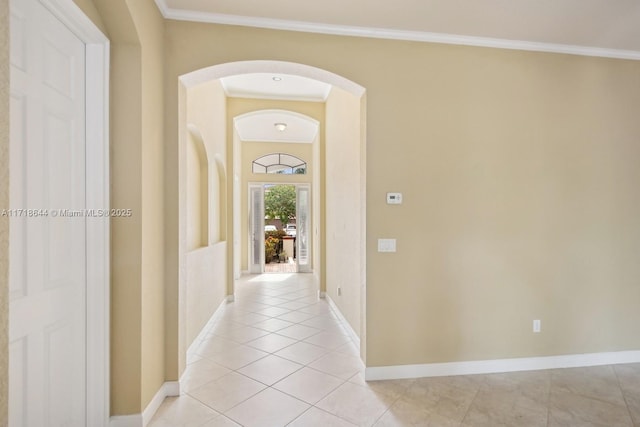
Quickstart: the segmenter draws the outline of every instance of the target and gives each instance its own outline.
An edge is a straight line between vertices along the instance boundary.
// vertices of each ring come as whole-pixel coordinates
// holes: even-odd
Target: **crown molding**
[[[337,25],[265,18],[248,17],[244,16],[198,12],[169,8],[166,4],[166,0],[155,0],[158,7],[165,18],[174,20],[250,27],[269,29],[358,37],[422,42],[517,50],[566,54],[573,55],[632,60],[640,60],[640,51],[612,49],[605,48],[514,40],[427,32]]]

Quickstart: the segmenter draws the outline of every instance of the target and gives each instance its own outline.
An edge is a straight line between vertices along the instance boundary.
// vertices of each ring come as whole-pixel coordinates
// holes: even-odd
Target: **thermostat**
[[[387,204],[402,204],[402,193],[387,193],[386,196]]]

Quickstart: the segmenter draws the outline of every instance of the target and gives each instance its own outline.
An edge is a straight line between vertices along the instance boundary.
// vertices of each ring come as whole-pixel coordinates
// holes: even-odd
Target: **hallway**
[[[182,383],[182,397],[166,399],[150,424],[151,427],[202,426],[270,426],[287,425],[295,420],[293,426],[325,425],[348,426],[353,425],[329,413],[346,401],[341,394],[352,394],[352,389],[362,378],[364,367],[358,355],[358,350],[326,301],[318,298],[311,274],[289,274],[270,273],[262,275],[244,276],[236,283],[236,300],[227,305],[222,315],[212,327],[189,361]],[[372,394],[372,404],[382,411],[387,405]],[[373,408],[362,407],[354,409],[372,412]]]
[[[228,305],[191,356],[182,383],[182,396],[166,399],[149,425],[155,427],[199,426],[204,427],[246,426],[265,427],[292,426],[302,427],[349,426],[497,426],[640,426],[640,364],[623,365],[497,374],[364,382],[364,368],[355,346],[326,300],[318,298],[309,274],[272,274],[244,276],[236,285],[236,301]]]

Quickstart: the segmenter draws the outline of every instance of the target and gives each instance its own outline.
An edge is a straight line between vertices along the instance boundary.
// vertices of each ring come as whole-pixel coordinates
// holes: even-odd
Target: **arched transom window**
[[[307,165],[305,161],[295,156],[284,153],[274,153],[266,155],[254,160],[252,163],[252,172],[258,174],[268,174],[272,173],[283,174],[306,174]]]

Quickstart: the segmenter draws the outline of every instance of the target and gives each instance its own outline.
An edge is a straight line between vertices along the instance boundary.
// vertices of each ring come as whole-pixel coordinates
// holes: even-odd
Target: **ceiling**
[[[307,116],[293,112],[284,110],[261,110],[254,112],[245,114],[234,119],[234,126],[238,134],[240,140],[246,142],[276,142],[299,143],[313,143],[318,134],[319,127],[319,123],[315,120]],[[278,129],[276,124],[283,124],[284,128]]]
[[[245,73],[222,78],[220,80],[226,95],[230,97],[285,100],[292,101],[325,102],[332,86],[322,82],[305,77],[279,73]],[[312,143],[318,134],[319,124],[316,120],[295,112],[283,110],[261,110],[243,115],[234,119],[234,126],[241,141],[250,142],[276,142],[299,143]],[[275,124],[284,124],[285,128],[278,129]]]
[[[298,101],[323,102],[328,98],[331,86],[325,83],[305,77],[278,73],[249,73],[221,78],[222,85],[227,95],[231,97],[269,99],[282,99]]]
[[[176,19],[346,35],[476,45],[517,49],[561,52],[595,56],[616,57],[640,60],[640,0],[372,0],[326,0],[322,1],[272,0],[268,2],[261,0],[155,0],[165,17]]]

